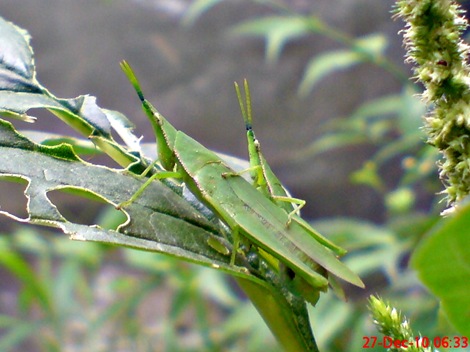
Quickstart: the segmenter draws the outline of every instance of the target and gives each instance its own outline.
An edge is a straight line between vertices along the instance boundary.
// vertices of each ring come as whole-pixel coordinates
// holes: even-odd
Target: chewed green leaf
[[[442,222],[428,234],[414,253],[411,259],[411,266],[416,270],[422,282],[441,300],[443,309],[450,321],[462,335],[466,336],[470,335],[470,235],[470,205],[467,204],[449,218]]]
[[[112,205],[116,205],[128,199],[141,186],[142,181],[127,173],[83,162],[73,153],[70,147],[64,145],[51,147],[36,144],[16,132],[10,123],[0,120],[0,176],[19,177],[30,182],[24,194],[28,199],[28,219],[20,219],[0,209],[0,214],[5,215],[17,221],[60,228],[63,232],[70,235],[72,239],[117,244],[167,254],[203,265],[220,269],[234,275],[246,278],[262,285],[266,283],[250,274],[244,266],[230,265],[228,257],[214,249],[207,243],[216,241],[229,249],[231,245],[219,235],[218,227],[192,206],[181,196],[160,182],[153,182],[142,196],[124,210],[129,220],[115,231],[69,222],[49,199],[47,193],[56,189],[71,188],[88,193]],[[30,165],[41,165],[34,168]]]
[[[0,80],[8,79],[8,76],[4,76],[4,70],[12,72],[26,81],[34,82],[35,73],[32,47],[29,45],[30,39],[29,33],[10,22],[0,18],[0,46],[2,55],[0,57]]]
[[[34,62],[32,49],[29,44],[30,38],[29,34],[24,30],[18,27],[12,23],[0,18],[0,86],[2,90],[14,92],[18,92],[41,93],[41,88],[35,78]],[[25,111],[17,111],[13,110],[12,114],[22,119],[22,115]],[[10,109],[3,109],[4,105],[0,103],[0,111],[4,110],[8,111]]]
[[[47,109],[83,135],[92,137],[95,144],[108,154],[122,166],[126,166],[137,161],[136,158],[125,150],[112,139],[111,134],[111,126],[116,128],[123,139],[132,147],[134,151],[138,151],[138,138],[132,135],[128,126],[112,112],[100,109],[96,103],[96,98],[89,96],[83,96],[73,99],[59,99],[52,96],[46,91],[42,94],[32,93],[28,91],[24,92],[10,91],[5,87],[0,86],[0,113],[7,117],[13,117],[18,118],[32,122],[31,118],[26,113],[31,109],[40,108]],[[112,117],[112,126],[110,121],[107,117]]]
[[[28,130],[22,130],[22,134],[32,141],[39,144],[46,146],[56,146],[62,144],[66,144],[72,146],[74,151],[79,155],[95,155],[101,152],[89,139],[74,138],[60,134],[43,132],[44,131]]]
[[[0,210],[0,214],[8,216],[18,221],[60,228],[65,233],[75,240],[99,242],[130,247],[153,252],[163,253],[198,264],[218,269],[235,276],[257,306],[268,315],[282,320],[271,327],[285,346],[302,345],[311,346],[313,339],[302,340],[302,337],[311,335],[304,301],[274,287],[272,283],[250,273],[243,258],[238,258],[234,264],[230,264],[230,256],[226,255],[228,250],[232,250],[232,245],[216,232],[220,229],[178,194],[160,182],[152,182],[141,196],[125,209],[129,220],[120,226],[117,231],[103,229],[99,227],[78,224],[67,221],[47,197],[47,192],[59,188],[67,187],[85,191],[95,195],[108,203],[116,205],[126,200],[142,185],[142,181],[126,173],[76,160],[64,160],[48,153],[50,149],[46,147],[41,148],[14,131],[11,124],[0,120],[0,175],[8,175],[22,178],[29,181],[26,193],[29,202],[27,219],[20,219]],[[41,165],[32,169],[31,165]],[[219,245],[214,249],[214,242]]]
[[[112,127],[119,135],[126,145],[133,151],[140,151],[140,138],[137,138],[132,132],[135,126],[126,116],[121,113],[117,111],[102,109],[102,111],[106,114],[107,118],[110,123]]]
[[[41,93],[41,87],[37,83],[32,81],[29,79],[22,76],[16,72],[8,68],[8,66],[3,65],[0,60],[0,83],[1,87],[10,91],[17,92],[27,92],[35,94]]]
[[[4,89],[0,91],[0,113],[5,112],[8,114],[26,115],[30,109],[41,108],[48,109],[60,118],[65,122],[73,127],[81,133],[85,135],[96,134],[101,135],[107,138],[111,137],[111,125],[105,113],[96,104],[96,98],[89,96],[83,96],[73,99],[59,99],[47,94],[41,94],[24,91],[21,92],[8,90],[8,87],[0,87]]]
[[[133,152],[140,152],[139,138],[132,134],[132,124],[120,113],[102,109],[96,104],[96,98],[86,95],[71,99],[61,99],[54,96],[36,80],[33,52],[29,44],[30,38],[26,31],[5,20],[0,17],[0,115],[34,123],[34,118],[27,115],[29,110],[38,108],[47,109],[81,134],[91,139],[99,149],[105,152],[119,164],[126,167],[139,161],[136,157],[114,141],[111,135],[113,129],[117,132]]]

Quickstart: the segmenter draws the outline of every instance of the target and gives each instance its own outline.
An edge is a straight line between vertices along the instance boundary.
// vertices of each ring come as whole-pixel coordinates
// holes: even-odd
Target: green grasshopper
[[[252,121],[251,96],[247,80],[244,80],[245,104],[238,85],[235,81],[235,87],[243,119],[245,123],[249,155],[250,167],[242,172],[250,171],[255,187],[267,197],[271,199],[288,213],[288,224],[293,220],[303,227],[316,240],[340,256],[346,254],[346,250],[340,247],[321,235],[299,216],[300,209],[305,205],[305,201],[297,198],[293,198],[285,188],[269,166],[261,152],[261,147],[252,127]]]
[[[250,89],[246,78],[244,81],[245,103],[243,100],[239,86],[235,81],[235,88],[246,130],[250,167],[236,174],[241,174],[249,171],[255,187],[264,195],[269,198],[288,213],[288,226],[292,220],[296,222],[317,241],[340,256],[344,255],[347,251],[324,237],[314,229],[304,220],[300,216],[300,210],[306,203],[304,200],[292,197],[274,173],[261,152],[260,144],[254,132],[252,125],[252,109]],[[329,281],[335,292],[339,297],[345,299],[345,295],[340,285],[334,278],[330,276]],[[303,296],[308,298],[305,291],[303,280],[294,280],[291,286],[295,291],[303,291]],[[318,298],[318,292],[312,292],[308,300],[314,304]]]
[[[228,226],[232,234],[234,246],[231,255],[231,263],[234,264],[240,241],[240,236],[276,259],[302,278],[314,290],[327,290],[328,280],[317,271],[322,267],[330,273],[356,286],[365,287],[360,278],[336,258],[332,252],[320,243],[313,239],[311,234],[298,221],[293,221],[288,225],[290,218],[286,211],[261,193],[233,170],[218,156],[184,133],[175,129],[144,97],[137,79],[128,63],[124,61],[120,65],[136,91],[155,132],[158,148],[158,159],[166,172],[155,173],[128,202],[131,202],[142,193],[148,183],[155,179],[179,177],[198,200],[212,210],[216,216]]]

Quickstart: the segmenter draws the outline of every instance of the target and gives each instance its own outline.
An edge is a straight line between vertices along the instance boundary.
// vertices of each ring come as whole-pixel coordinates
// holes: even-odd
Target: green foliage
[[[8,122],[0,120],[0,157],[4,174],[29,180],[29,186],[25,195],[29,198],[29,223],[58,227],[75,239],[85,241],[97,241],[156,251],[169,254],[208,266],[219,265],[222,270],[237,271],[244,277],[249,277],[242,266],[237,269],[229,264],[229,258],[217,252],[207,244],[206,239],[216,236],[218,241],[225,241],[220,236],[216,226],[204,217],[177,193],[161,183],[156,183],[137,201],[126,209],[126,216],[131,220],[120,226],[117,232],[96,227],[73,223],[64,218],[46,196],[52,190],[66,188],[88,193],[91,197],[115,205],[127,200],[141,186],[141,181],[129,174],[123,174],[117,171],[79,161],[70,148],[64,145],[53,147],[38,146],[16,133]],[[30,168],[33,163],[41,163],[42,169]],[[57,148],[67,152],[57,153]],[[3,210],[0,214],[11,216]],[[160,202],[154,201],[161,198]]]
[[[242,24],[233,29],[234,34],[251,36],[256,37],[263,37],[266,41],[266,58],[269,63],[273,63],[278,60],[283,48],[288,42],[306,35],[308,34],[310,29],[319,30],[319,22],[313,19],[310,21],[306,21],[300,17],[296,16],[294,17],[269,17],[248,22]]]
[[[428,233],[426,240],[422,242],[413,254],[411,264],[418,273],[421,280],[441,301],[448,318],[464,336],[470,336],[470,320],[467,316],[470,312],[470,273],[468,269],[470,265],[470,206],[466,205],[452,217],[442,222]]]
[[[352,181],[370,187],[382,200],[387,215],[381,225],[358,219],[326,219],[314,222],[313,226],[350,252],[344,261],[365,280],[369,293],[379,294],[412,318],[414,330],[427,337],[469,334],[468,320],[463,308],[468,306],[468,229],[468,206],[441,224],[438,205],[426,203],[441,189],[435,175],[437,154],[431,147],[422,145],[423,134],[419,129],[426,107],[411,96],[417,92],[410,87],[404,74],[383,55],[388,40],[378,33],[361,38],[354,38],[331,27],[314,15],[299,15],[280,5],[275,5],[276,14],[241,24],[232,29],[232,34],[264,38],[266,42],[266,58],[271,64],[279,59],[287,44],[313,34],[323,35],[340,43],[343,49],[317,55],[305,63],[304,75],[299,84],[299,93],[306,95],[319,86],[325,76],[365,63],[378,65],[404,83],[402,92],[366,102],[350,115],[334,119],[322,127],[323,136],[302,150],[296,150],[292,157],[304,160],[334,149],[348,152],[348,147],[367,144],[374,151],[370,159],[350,177]],[[146,350],[155,339],[164,338],[167,350],[190,350],[188,345],[182,345],[178,328],[186,311],[194,312],[200,324],[196,328],[199,342],[191,345],[196,350],[247,350],[276,349],[266,327],[253,318],[253,307],[235,297],[220,273],[185,265],[174,259],[131,250],[122,251],[125,265],[144,273],[144,279],[123,278],[111,280],[106,289],[120,296],[104,308],[95,306],[97,294],[99,267],[115,251],[97,244],[89,244],[85,247],[59,239],[39,240],[37,236],[18,234],[1,238],[1,263],[22,285],[17,303],[17,317],[0,315],[0,325],[7,333],[1,336],[0,350],[8,350],[36,336],[48,336],[38,343],[50,350],[58,350],[73,340],[67,327],[79,320],[88,322],[82,341],[86,348],[106,339],[136,350]],[[0,27],[0,35],[10,37],[13,44],[2,57],[1,85],[9,89],[0,91],[0,106],[7,116],[33,121],[26,113],[30,108],[45,107],[85,136],[90,135],[94,143],[121,165],[138,174],[148,166],[128,121],[120,114],[99,108],[92,97],[85,96],[67,100],[56,98],[36,81],[29,39],[24,31],[10,24]],[[377,336],[367,308],[366,295],[353,294],[347,305],[326,294],[314,308],[308,307],[320,350],[357,351],[364,343],[363,336]],[[190,218],[203,233],[219,242],[222,238],[210,230],[224,231],[196,201],[183,191],[177,182],[149,191],[157,196],[161,192],[184,205],[176,210],[175,237],[163,236],[167,246],[155,245],[152,249],[206,265],[216,261],[226,271],[263,286],[263,280],[246,273],[241,266],[229,268],[227,257],[208,242],[195,241],[185,248],[184,234],[177,229]],[[30,164],[45,154],[47,164],[73,163],[99,177],[100,171],[78,160],[68,147],[44,148],[64,142],[51,135],[27,134],[42,145],[33,143],[2,123],[2,139],[13,141],[22,147],[13,154],[0,153],[18,158],[30,154]],[[149,332],[147,323],[134,319],[139,308],[147,309],[145,300],[162,281],[173,289],[167,315],[158,326],[165,336]],[[126,199],[141,182],[129,174],[120,175],[106,171],[119,185],[133,185],[127,195],[118,196],[111,186],[97,185],[93,193],[110,190],[104,201],[114,204]],[[114,234],[112,243],[148,249],[155,237],[155,222],[147,220],[143,232],[146,236],[131,237]],[[105,231],[98,228],[86,231],[58,217],[53,219],[53,223],[74,234],[80,229],[81,239],[111,242]],[[200,0],[195,2],[186,19],[189,25],[213,6],[223,6],[223,0]],[[74,146],[74,153],[88,153],[97,149],[86,140],[68,138],[64,141]],[[215,305],[230,314],[215,324],[210,307]],[[425,292],[408,264],[409,255],[420,279],[434,295]],[[126,149],[110,139],[111,130],[119,133],[126,144]],[[399,170],[393,182],[384,176],[392,163]],[[144,196],[135,207],[148,208],[153,195]],[[89,190],[94,183],[76,184],[68,178],[66,185]],[[144,214],[143,218],[165,216],[166,208]],[[20,165],[12,164],[6,175],[19,175]],[[432,59],[439,72],[446,69],[441,61]],[[32,182],[41,175],[20,174]],[[44,197],[48,193],[43,189],[29,197]],[[29,221],[38,223],[52,220],[37,217]],[[28,262],[32,259],[40,263],[38,271]],[[168,245],[170,240],[179,242],[175,247]],[[66,167],[58,168],[67,176]],[[53,271],[51,262],[59,263]]]
[[[366,62],[378,65],[403,82],[403,93],[378,98],[365,103],[349,116],[333,119],[321,128],[322,137],[292,154],[295,159],[309,161],[318,154],[340,149],[348,152],[347,147],[366,144],[372,146],[375,151],[362,167],[351,175],[352,182],[372,187],[382,199],[387,215],[385,222],[378,226],[357,219],[332,219],[313,222],[313,226],[353,253],[348,262],[351,268],[363,277],[376,277],[385,273],[388,283],[379,290],[380,294],[412,313],[414,324],[429,337],[456,333],[445,319],[436,320],[437,302],[419,289],[412,271],[404,267],[403,259],[413,252],[413,265],[426,285],[442,300],[445,313],[462,335],[468,334],[464,321],[468,321],[460,308],[468,306],[468,301],[462,302],[468,289],[460,283],[467,283],[465,256],[462,249],[469,247],[464,223],[465,211],[449,221],[449,226],[437,225],[437,229],[426,235],[438,220],[437,212],[443,208],[436,204],[423,206],[423,197],[431,197],[441,189],[436,177],[438,154],[432,147],[423,145],[424,133],[421,129],[421,118],[426,112],[425,105],[412,96],[417,93],[400,70],[383,55],[388,41],[378,33],[356,39],[329,26],[313,14],[308,16],[298,15],[281,5],[275,8],[283,15],[257,19],[236,26],[234,32],[241,35],[265,38],[267,61],[271,63],[279,58],[286,44],[315,33],[325,36],[342,44],[344,49],[318,54],[307,62],[298,92],[305,97],[328,75]],[[334,336],[345,338],[346,332],[351,326],[357,327],[352,337],[347,335],[348,345],[341,345],[341,350],[355,351],[367,334],[361,324],[369,318],[361,307],[341,310],[334,302],[327,299],[319,301],[314,314],[321,316],[323,311],[338,311],[342,319],[328,325],[325,320],[313,325],[321,349],[340,350],[333,344]],[[427,62],[417,73],[423,72],[427,86],[436,83],[432,78],[447,71],[452,72],[467,52],[467,46],[455,35],[449,35],[449,40],[417,41],[418,51],[410,51],[413,58],[436,49],[430,60],[422,60],[417,63]],[[457,14],[451,1],[430,1],[421,2],[399,1],[405,17],[420,23],[422,28],[444,22],[439,20],[428,21],[424,11],[415,10],[415,6],[428,7],[434,15],[439,10],[446,22]],[[457,19],[443,31],[429,31],[443,40],[453,27],[456,33],[464,28],[465,20]],[[392,184],[386,180],[384,173],[397,159],[401,159],[401,170]],[[455,44],[455,60],[451,60],[444,50],[435,47],[446,43]],[[443,164],[452,176],[466,169],[463,157],[458,167]],[[424,38],[426,30],[407,29],[406,39],[410,45],[415,34]],[[461,154],[463,144],[456,143],[450,147],[460,148],[458,153],[445,153],[451,158]],[[445,121],[454,118],[444,108],[441,113]],[[448,101],[441,89],[431,91],[439,94],[442,101]],[[412,304],[408,298],[411,291],[416,295],[412,300],[421,304]],[[415,247],[422,237],[424,242],[414,254]],[[448,127],[447,132],[453,133],[454,129]],[[455,228],[450,229],[451,223],[456,223]],[[368,284],[371,293],[376,290]],[[434,127],[442,126],[436,122]]]
[[[2,234],[0,246],[0,263],[21,285],[19,293],[8,309],[17,317],[1,313],[0,322],[3,333],[0,339],[0,350],[5,351],[20,350],[21,346],[36,346],[45,350],[60,351],[70,345],[81,350],[105,350],[120,349],[138,351],[154,350],[154,345],[166,350],[198,351],[203,350],[257,350],[268,345],[270,350],[277,351],[276,342],[248,301],[243,301],[233,293],[226,278],[215,271],[183,263],[167,256],[158,256],[129,249],[125,250],[97,244],[71,242],[67,238],[50,233],[38,233],[24,229],[8,236]],[[166,304],[154,305],[156,296]],[[222,318],[220,325],[213,323]]]
[[[186,12],[184,18],[183,23],[187,25],[192,25],[197,19],[202,14],[207,11],[214,6],[225,0],[195,0],[191,5],[190,9]]]
[[[298,91],[300,95],[307,96],[319,83],[322,79],[330,74],[347,69],[362,63],[373,63],[387,71],[405,84],[407,83],[407,77],[384,55],[388,44],[387,38],[379,33],[370,34],[360,38],[353,38],[348,34],[330,26],[317,16],[313,14],[305,16],[294,12],[288,6],[272,1],[260,1],[265,5],[279,12],[283,15],[267,16],[244,22],[232,28],[231,34],[264,39],[266,43],[266,61],[270,64],[274,64],[279,58],[286,45],[303,37],[319,34],[341,44],[346,49],[336,50],[319,54],[311,58],[307,64]],[[194,1],[187,13],[192,22],[199,16],[210,10],[214,5],[223,2],[223,0],[213,1],[202,0]]]
[[[387,44],[386,38],[382,35],[378,34],[374,34],[364,38],[360,38],[351,42],[351,49],[331,51],[323,54],[320,54],[311,59],[305,70],[303,78],[298,90],[300,95],[305,96],[311,93],[314,87],[318,85],[323,78],[333,73],[350,68],[358,64],[364,63],[370,58],[378,58],[382,56],[386,48]]]
[[[86,96],[70,100],[59,99],[53,96],[35,80],[33,56],[28,37],[23,37],[21,41],[10,46],[1,64],[5,87],[0,93],[0,110],[6,112],[8,116],[25,116],[28,109],[41,107],[49,110],[95,142],[97,146],[118,162],[127,166],[127,170],[117,170],[84,162],[75,154],[71,145],[44,146],[34,143],[16,131],[9,122],[0,119],[0,139],[2,176],[28,180],[28,185],[25,194],[28,199],[28,218],[21,221],[47,226],[58,227],[73,239],[118,245],[167,254],[174,257],[214,268],[234,275],[239,285],[243,288],[280,342],[289,350],[316,350],[315,342],[309,325],[305,302],[301,296],[293,295],[279,277],[270,270],[254,268],[245,255],[240,255],[232,249],[225,228],[211,212],[190,195],[184,196],[185,186],[178,181],[152,182],[144,194],[126,206],[124,212],[128,219],[115,230],[76,223],[65,218],[47,196],[48,192],[65,189],[74,193],[83,194],[115,206],[122,204],[134,195],[142,184],[142,180],[133,176],[133,172],[141,172],[148,162],[141,154],[137,138],[131,133],[130,124],[122,114],[100,109],[95,103],[95,98]],[[28,61],[29,71],[25,74],[21,72],[23,64],[14,59],[15,53],[24,50],[31,51]],[[111,137],[111,129],[116,130],[132,149],[127,149],[117,144]],[[232,257],[235,261],[212,245],[215,240],[237,255]],[[17,28],[10,23],[0,19],[0,28]],[[29,85],[14,75],[19,73],[29,79]],[[16,220],[20,219],[2,209],[0,213]],[[260,258],[256,266],[266,265]],[[34,93],[30,93],[30,86],[34,86]],[[42,167],[31,168],[35,163]],[[3,38],[6,44],[10,38]],[[257,195],[256,189],[250,188]],[[328,253],[336,261],[335,257]]]

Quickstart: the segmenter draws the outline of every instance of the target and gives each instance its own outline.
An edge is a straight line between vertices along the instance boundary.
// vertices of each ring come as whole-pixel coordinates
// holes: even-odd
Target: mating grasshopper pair
[[[133,201],[153,179],[180,178],[197,199],[209,208],[231,230],[233,245],[230,263],[234,263],[241,242],[248,243],[269,263],[288,280],[287,285],[297,291],[302,291],[303,296],[312,297],[309,301],[314,304],[320,291],[326,291],[329,282],[327,278],[331,274],[359,287],[364,287],[361,279],[346,266],[338,260],[335,254],[343,255],[345,251],[316,232],[309,224],[299,217],[298,209],[306,202],[290,197],[274,174],[261,153],[259,144],[251,127],[252,120],[250,95],[246,80],[244,84],[246,107],[237,84],[236,90],[247,129],[247,134],[250,159],[250,169],[254,184],[248,182],[232,169],[218,156],[184,133],[175,129],[144,97],[136,76],[127,62],[123,60],[121,67],[134,87],[155,132],[158,149],[158,159],[165,171],[154,174],[132,198],[121,206]]]

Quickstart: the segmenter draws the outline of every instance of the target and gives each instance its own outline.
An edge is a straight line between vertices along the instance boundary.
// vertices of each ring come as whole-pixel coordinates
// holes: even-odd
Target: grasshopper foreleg
[[[176,178],[181,178],[181,173],[174,171],[162,171],[152,175],[127,201],[122,202],[116,206],[116,209],[120,209],[124,207],[128,206],[134,202],[145,190],[155,179]],[[150,170],[154,166],[155,162],[154,162],[139,176],[145,176]]]
[[[279,201],[291,203],[293,204],[293,210],[289,213],[288,214],[288,220],[287,224],[289,225],[291,222],[292,218],[295,214],[300,216],[300,211],[302,207],[306,204],[306,201],[304,200],[292,197],[284,196],[279,196],[273,195],[272,197],[274,201]]]

